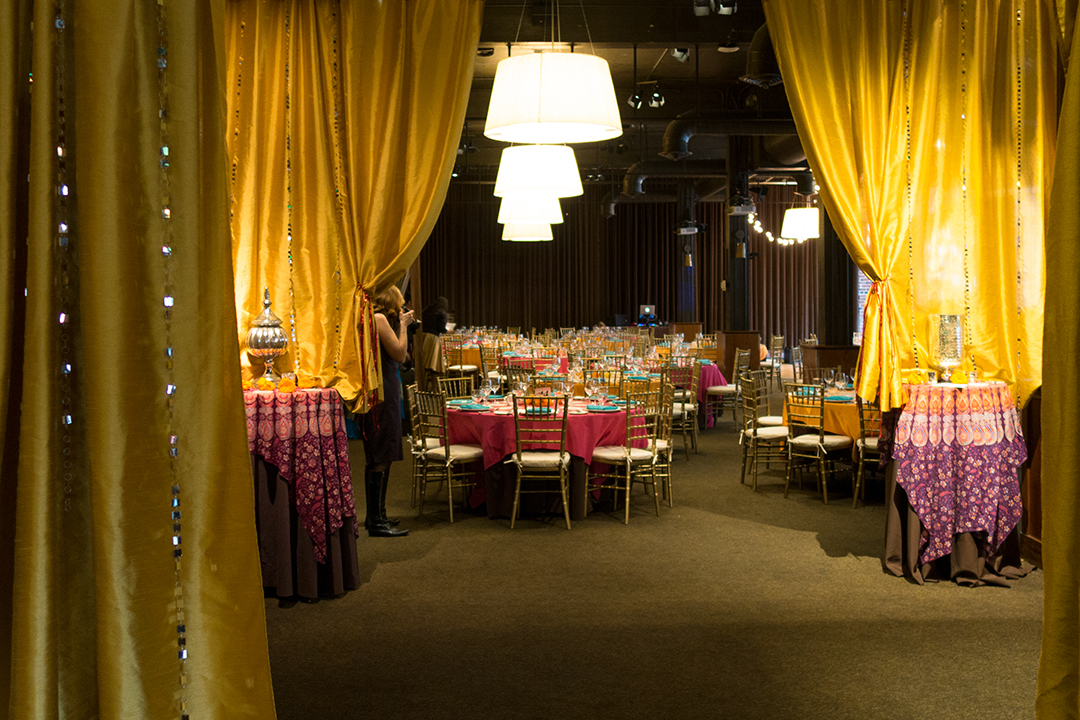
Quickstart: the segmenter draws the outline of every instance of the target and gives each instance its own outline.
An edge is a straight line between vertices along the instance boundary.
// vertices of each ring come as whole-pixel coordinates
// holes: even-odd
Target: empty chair
[[[696,362],[687,366],[675,366],[668,368],[666,378],[675,388],[675,396],[672,413],[672,432],[682,434],[686,459],[689,460],[689,447],[693,446],[695,453],[698,452],[698,403],[697,399],[700,374],[700,365]],[[680,390],[683,399],[679,398]]]
[[[754,379],[758,388],[755,410],[756,421],[759,426],[783,426],[785,423],[782,415],[773,414],[771,410],[770,391],[766,372],[760,369],[744,373]],[[746,407],[745,401],[742,407]]]
[[[735,350],[734,369],[731,382],[727,385],[721,385],[711,386],[706,389],[706,410],[715,420],[718,412],[721,418],[724,411],[728,407],[732,408],[733,423],[736,419],[736,411],[739,403],[738,384],[738,379],[743,372],[747,371],[749,364],[749,350],[739,349]]]
[[[793,381],[797,383],[801,383],[805,382],[803,375],[803,364],[801,347],[796,346],[792,348],[792,361]]]
[[[626,441],[623,445],[600,446],[594,450],[592,463],[587,470],[586,492],[598,489],[613,489],[617,505],[619,491],[623,491],[625,499],[624,525],[629,523],[630,490],[633,482],[642,483],[652,490],[656,513],[659,516],[659,497],[655,472],[657,428],[657,421],[660,416],[659,404],[660,390],[631,395],[627,400],[626,419]],[[610,465],[610,472],[594,472],[593,467],[600,464]]]
[[[856,505],[861,494],[865,503],[865,493],[864,474],[867,464],[871,462],[877,463],[880,459],[879,442],[882,418],[880,410],[876,401],[864,401],[860,396],[856,395],[860,426],[860,436],[856,442],[858,468],[853,496],[853,509]]]
[[[759,367],[765,371],[765,376],[770,388],[775,380],[779,385],[780,377],[780,373],[783,363],[784,339],[783,335],[774,335],[771,339],[769,351],[769,358],[760,362]]]
[[[786,386],[785,397],[789,434],[787,445],[787,467],[785,485],[785,498],[789,492],[791,476],[798,460],[806,460],[815,464],[819,490],[822,492],[824,504],[828,503],[827,486],[827,475],[835,472],[835,460],[839,451],[850,449],[853,443],[851,436],[824,433],[824,387],[819,384],[805,384],[791,383]]]
[[[821,384],[830,382],[844,372],[841,366],[831,367],[804,367],[802,374],[804,383],[809,384]]]
[[[446,361],[448,373],[452,376],[472,375],[479,372],[479,366],[464,362],[464,350],[463,341],[459,339],[452,340],[444,337],[443,342],[443,350]]]
[[[531,365],[527,366],[516,364],[508,364],[503,367],[506,389],[511,392],[517,392],[520,385],[527,387],[531,385],[534,377],[534,371]]]
[[[671,475],[671,459],[673,450],[672,439],[672,416],[674,404],[674,386],[664,383],[660,389],[659,400],[657,410],[659,414],[656,423],[656,439],[654,444],[656,449],[656,457],[654,467],[654,476],[660,487],[662,496],[667,500],[669,507],[673,507],[673,497]]]
[[[475,473],[464,466],[483,460],[483,450],[479,445],[463,444],[449,444],[448,421],[445,396],[441,393],[415,392],[415,397],[420,443],[426,448],[421,455],[421,477],[418,515],[422,515],[427,495],[427,486],[432,483],[447,483],[449,502],[449,520],[453,523],[453,496],[456,489],[462,490],[462,503],[464,508],[467,498],[467,490],[476,486],[477,482],[468,479]]]
[[[759,415],[763,407],[767,413],[767,383],[762,372],[757,371],[752,373],[744,373],[740,379],[740,393],[743,406],[743,428],[740,440],[743,448],[741,477],[740,482],[745,484],[747,474],[752,471],[752,489],[756,490],[760,465],[763,461],[767,468],[772,461],[782,461],[787,463],[786,444],[789,429],[782,425],[763,425],[760,421]]]
[[[483,344],[480,349],[481,357],[481,375],[482,379],[502,383],[502,375],[500,371],[500,360],[502,352],[501,346],[496,342]]]
[[[571,457],[566,450],[567,406],[567,395],[558,395],[530,395],[513,398],[515,434],[515,451],[510,460],[516,470],[513,508],[509,525],[512,530],[518,517],[521,494],[553,493],[557,492],[560,496],[566,527],[570,530],[568,469]],[[557,482],[557,488],[553,490],[550,486],[551,481]]]

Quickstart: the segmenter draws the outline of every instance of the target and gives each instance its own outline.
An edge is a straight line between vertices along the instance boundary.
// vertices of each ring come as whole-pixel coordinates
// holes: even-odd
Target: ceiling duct
[[[746,74],[740,77],[741,81],[763,88],[767,89],[783,82],[778,62],[767,26],[763,24],[755,33],[748,51]]]
[[[682,202],[679,196],[668,193],[657,193],[647,194],[640,187],[646,175],[635,174],[633,178],[628,174],[624,184],[628,183],[638,188],[638,192],[631,193],[623,192],[609,192],[601,201],[606,219],[614,217],[616,203],[666,202]],[[699,178],[692,186],[692,197],[694,203],[702,201],[721,201],[726,198],[727,178],[726,171],[717,174],[699,175],[692,173],[683,173],[675,174],[659,173],[658,176],[688,179]],[[721,161],[711,161],[717,168],[725,164]]]
[[[648,177],[681,178],[713,178],[722,177],[726,179],[728,171],[726,160],[695,160],[676,165],[666,161],[654,160],[637,162],[627,170],[623,183],[623,195],[639,195],[645,192],[643,186],[644,180]]]
[[[749,136],[796,135],[794,119],[763,119],[759,118],[747,119],[702,119],[694,117],[678,118],[671,122],[665,131],[660,156],[670,160],[682,160],[692,154],[688,147],[689,141],[694,135]]]

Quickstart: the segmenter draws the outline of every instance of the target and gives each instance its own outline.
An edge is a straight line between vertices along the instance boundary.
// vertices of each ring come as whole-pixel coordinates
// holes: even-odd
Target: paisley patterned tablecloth
[[[323,563],[326,559],[327,537],[351,519],[352,533],[358,535],[342,401],[335,389],[299,389],[291,393],[251,390],[244,393],[249,451],[272,463],[291,484],[292,498],[303,526],[313,541],[317,561]]]
[[[883,422],[881,445],[883,463],[890,459],[896,462],[896,477],[923,525],[919,562],[928,563],[953,552],[953,536],[959,533],[985,533],[988,556],[995,553],[1020,519],[1022,512],[1018,468],[1028,457],[1012,395],[1006,383],[975,383],[961,386],[929,384],[907,385],[908,400],[900,414]]]

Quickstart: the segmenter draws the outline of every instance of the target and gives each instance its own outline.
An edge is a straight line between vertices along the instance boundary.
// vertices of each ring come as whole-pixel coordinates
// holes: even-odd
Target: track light
[[[665,104],[665,99],[657,87],[650,96],[648,103],[651,108],[659,108]]]
[[[737,10],[737,2],[734,0],[717,0],[716,7],[716,13],[723,15],[733,15]]]
[[[739,51],[739,46],[736,40],[736,34],[734,30],[732,30],[724,41],[717,46],[717,51],[723,53],[734,53]]]
[[[641,94],[636,91],[627,99],[627,104],[636,110],[642,108],[643,100]]]
[[[460,174],[460,166],[456,165],[455,165],[452,171],[451,176],[453,178],[457,178]]]
[[[689,58],[690,50],[687,48],[672,48],[671,52],[671,56],[676,60],[683,63],[687,62]]]

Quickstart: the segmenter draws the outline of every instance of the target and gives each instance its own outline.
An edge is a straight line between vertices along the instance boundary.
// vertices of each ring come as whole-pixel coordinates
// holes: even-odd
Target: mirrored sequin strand
[[[165,0],[157,0],[157,39],[154,63],[158,77],[159,129],[157,148],[161,210],[159,215],[162,268],[162,307],[165,348],[164,352],[166,427],[162,448],[169,462],[169,490],[164,512],[172,530],[167,550],[171,554],[174,572],[174,619],[179,685],[176,700],[177,715],[182,720],[189,720],[187,688],[188,681],[184,587],[182,536],[182,487],[178,465],[181,445],[175,414],[175,405],[178,389],[175,372],[175,357],[173,315],[182,299],[176,297],[173,276],[176,251],[172,229],[174,218],[171,205],[170,175],[177,155],[170,146],[169,127],[169,113],[168,54],[169,46]]]

